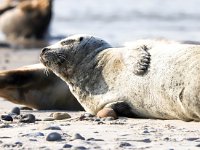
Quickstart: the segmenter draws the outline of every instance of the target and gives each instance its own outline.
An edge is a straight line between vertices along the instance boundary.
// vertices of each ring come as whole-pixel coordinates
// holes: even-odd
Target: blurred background
[[[179,40],[200,41],[200,0],[122,0],[53,0],[52,11],[52,18],[50,23],[48,32],[45,36],[45,40],[47,40],[49,45],[65,37],[73,34],[82,33],[91,34],[100,37],[104,39],[114,46],[122,45],[124,42],[147,38],[164,38],[172,40]],[[3,70],[18,67],[20,66],[39,62],[38,58],[41,48],[29,49],[19,47],[17,51],[11,47],[10,49],[0,48],[0,69]],[[0,41],[5,40],[5,35],[0,30]],[[4,0],[0,0],[1,4]]]
[[[66,35],[78,33],[86,33],[94,35],[99,36],[113,44],[120,44],[126,41],[136,40],[143,38],[161,38],[159,37],[175,40],[189,40],[200,41],[200,10],[199,8],[200,4],[200,0],[54,0],[54,15],[50,29],[50,34],[53,36],[62,35]]]
[[[122,0],[54,0],[53,3],[53,15],[50,26],[49,31],[48,40],[52,43],[58,40],[63,37],[73,34],[80,33],[85,33],[90,34],[101,37],[109,42],[114,45],[117,45],[127,41],[135,40],[143,38],[161,38],[159,37],[175,40],[189,40],[200,41],[200,10],[199,8],[200,4],[200,0]],[[1,32],[0,40],[4,37]]]

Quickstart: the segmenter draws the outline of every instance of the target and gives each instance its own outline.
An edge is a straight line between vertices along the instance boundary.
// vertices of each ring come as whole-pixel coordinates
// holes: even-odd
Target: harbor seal
[[[200,46],[183,44],[155,44],[150,47],[143,45],[135,47],[125,47],[113,48],[105,41],[97,37],[86,35],[73,35],[55,44],[43,49],[40,56],[40,61],[68,84],[71,91],[86,111],[93,114],[96,114],[104,108],[111,108],[116,112],[118,116],[165,119],[178,119],[188,121],[194,120],[196,121],[200,121]]]
[[[0,97],[2,97],[9,101],[14,102],[12,103],[22,104],[36,109],[43,110],[57,109],[58,110],[83,110],[83,109],[76,99],[71,93],[66,83],[56,76],[52,71],[48,71],[47,75],[46,73],[45,75],[46,68],[41,64],[34,64],[36,65],[31,65],[23,67],[16,69],[4,71],[0,71]]]

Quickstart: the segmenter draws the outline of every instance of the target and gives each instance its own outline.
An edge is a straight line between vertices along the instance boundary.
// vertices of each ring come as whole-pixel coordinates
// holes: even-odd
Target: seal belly
[[[200,111],[197,109],[200,108],[199,97],[200,83],[199,85],[200,80],[199,76],[200,62],[200,46],[181,45],[177,44],[179,45],[174,45],[164,46],[164,50],[158,52],[155,48],[155,52],[152,56],[152,64],[150,72],[150,83],[149,81],[151,99],[155,104],[155,108],[153,110],[158,118],[169,119],[198,120],[200,117]]]

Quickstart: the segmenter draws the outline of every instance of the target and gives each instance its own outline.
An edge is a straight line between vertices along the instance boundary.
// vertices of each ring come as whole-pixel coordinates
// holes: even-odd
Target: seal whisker
[[[44,69],[44,73],[47,77],[49,74],[49,69],[47,68]]]

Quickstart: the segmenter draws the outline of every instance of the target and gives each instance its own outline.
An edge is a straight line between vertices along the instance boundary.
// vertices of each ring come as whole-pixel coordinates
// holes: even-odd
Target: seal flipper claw
[[[133,69],[134,74],[139,75],[144,75],[147,71],[149,67],[150,62],[150,58],[151,56],[147,50],[149,49],[144,45],[145,46],[142,46],[136,49],[136,52],[134,52],[135,57],[133,58],[135,58],[134,62],[136,62],[134,66],[134,71]]]

